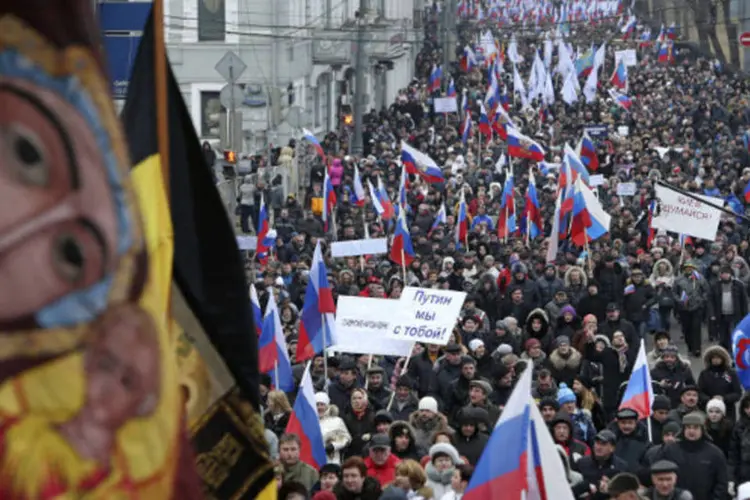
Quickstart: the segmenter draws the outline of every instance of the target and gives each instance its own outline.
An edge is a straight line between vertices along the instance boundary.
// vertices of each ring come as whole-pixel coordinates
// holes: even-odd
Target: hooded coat
[[[447,419],[445,415],[441,413],[428,420],[423,420],[419,418],[419,410],[409,416],[408,422],[414,432],[416,448],[427,449],[433,444],[434,436],[440,432],[444,432],[453,435],[454,431],[449,427]]]
[[[411,459],[419,461],[427,454],[426,450],[417,446],[415,432],[411,425],[405,421],[394,421],[389,428],[388,433],[391,440],[391,452],[402,460]],[[407,433],[409,437],[409,444],[405,450],[398,450],[396,446],[396,437]]]
[[[551,351],[553,339],[550,328],[549,318],[543,309],[537,308],[530,312],[526,319],[523,338],[521,345],[525,345],[526,341],[532,338],[534,338],[540,341],[542,349],[545,353]],[[541,327],[539,331],[533,331],[531,326],[534,319],[541,319]]]
[[[325,446],[332,445],[333,451],[327,454],[328,463],[341,464],[341,459],[340,452],[346,448],[351,441],[351,436],[345,422],[339,416],[339,409],[334,405],[329,405],[323,417],[319,419],[323,439]]]
[[[701,407],[705,409],[705,404],[715,396],[721,396],[726,406],[726,416],[733,423],[736,418],[735,406],[743,392],[736,372],[731,366],[731,359],[728,352],[721,346],[715,345],[706,349],[703,355],[704,368],[699,375],[697,384],[701,403]],[[717,356],[723,360],[722,364],[716,367],[711,365],[711,358]]]
[[[582,298],[587,295],[587,288],[588,278],[585,271],[580,266],[572,266],[565,272],[564,279],[564,288],[567,293],[569,299],[574,307],[576,307]],[[579,271],[581,279],[579,283],[573,283],[571,277],[571,276],[574,271]]]

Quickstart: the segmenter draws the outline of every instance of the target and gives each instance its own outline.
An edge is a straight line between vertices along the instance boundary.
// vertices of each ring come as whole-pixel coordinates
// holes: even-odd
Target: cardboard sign
[[[722,212],[711,206],[698,200],[684,195],[674,190],[661,185],[656,185],[655,190],[659,208],[656,215],[652,219],[651,227],[708,240],[715,240]],[[695,194],[697,198],[719,205],[723,204],[722,200],[710,196]]]
[[[337,258],[353,256],[370,255],[374,255],[387,253],[387,238],[375,238],[373,239],[365,239],[346,241],[335,242],[331,244],[331,253],[332,257]]]
[[[467,293],[453,291],[407,287],[403,290],[399,305],[398,313],[394,315],[389,328],[389,337],[394,339],[442,345],[446,345],[457,320]]]
[[[615,51],[615,65],[619,64],[620,59],[623,59],[625,66],[628,67],[637,66],[637,54],[635,49],[627,49],[625,50]]]
[[[632,182],[627,182],[625,183],[619,183],[617,187],[617,196],[634,196],[636,193],[636,184]]]
[[[598,174],[594,175],[590,175],[589,180],[589,186],[592,187],[596,187],[604,184],[605,180],[604,176],[601,174]]]
[[[454,113],[458,111],[458,107],[456,98],[452,97],[447,97],[443,98],[435,98],[433,101],[434,109],[435,113]]]

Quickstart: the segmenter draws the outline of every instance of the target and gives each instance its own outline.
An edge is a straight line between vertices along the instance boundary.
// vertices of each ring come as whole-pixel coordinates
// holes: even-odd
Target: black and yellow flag
[[[160,92],[157,86],[155,58],[166,57],[155,41],[154,30],[161,28],[150,18],[143,35],[130,82],[127,101],[122,114],[133,166],[131,176],[143,216],[144,233],[151,263],[148,284],[144,292],[158,308],[153,315],[160,314],[165,328],[169,327],[180,366],[179,380],[188,410],[191,440],[196,453],[195,461],[205,497],[218,499],[275,498],[275,482],[259,415],[259,384],[257,345],[242,261],[225,209],[203,156],[199,142],[171,69],[166,65],[166,88]],[[169,132],[168,165],[164,164],[158,141],[157,111],[164,107],[161,98],[166,98]]]

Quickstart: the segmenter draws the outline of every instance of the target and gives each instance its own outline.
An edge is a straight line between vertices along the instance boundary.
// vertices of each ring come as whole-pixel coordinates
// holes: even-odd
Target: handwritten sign
[[[407,287],[403,290],[399,305],[399,309],[391,322],[388,335],[390,338],[431,344],[446,345],[461,310],[466,296],[464,292]]]
[[[656,196],[659,202],[659,209],[657,215],[653,217],[651,227],[708,240],[715,240],[722,212],[706,203],[684,195],[674,190],[658,184],[655,188]],[[721,205],[722,201],[709,196],[695,194],[697,198],[716,204]]]
[[[592,187],[596,187],[604,184],[605,180],[604,175],[600,174],[595,174],[597,175],[591,175],[589,178],[589,186]]]
[[[340,296],[337,305],[336,325],[337,337],[336,344],[329,349],[338,353],[372,354],[405,357],[411,354],[413,342],[389,337],[390,318],[392,318],[394,309],[400,307],[400,301],[389,299],[379,299],[375,298]]]

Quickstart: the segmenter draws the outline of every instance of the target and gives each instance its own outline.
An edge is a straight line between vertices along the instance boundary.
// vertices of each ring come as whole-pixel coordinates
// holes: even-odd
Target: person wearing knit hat
[[[546,397],[540,400],[538,404],[540,412],[544,421],[548,423],[552,421],[559,410],[560,406],[556,398]]]
[[[715,398],[708,401],[706,405],[706,413],[707,417],[705,425],[705,431],[711,439],[713,443],[723,451],[725,455],[728,455],[733,428],[733,421],[726,416],[726,406],[724,401]]]
[[[470,341],[468,345],[471,352],[474,353],[476,350],[485,345],[483,341],[481,339],[477,339],[475,338]]]
[[[570,417],[573,429],[573,437],[589,446],[593,445],[593,438],[596,433],[596,429],[589,414],[577,407],[577,397],[573,391],[565,383],[561,383],[558,389],[557,396],[557,400],[561,410],[567,412]]]
[[[450,491],[451,481],[456,467],[463,463],[457,450],[452,444],[446,443],[438,443],[431,446],[429,450],[429,456],[430,460],[425,467],[427,478],[426,486],[432,489],[433,493],[433,498],[441,498]]]
[[[421,412],[429,412],[433,414],[438,414],[438,404],[435,398],[430,396],[426,396],[419,400],[418,409]]]
[[[561,383],[558,388],[557,397],[558,404],[569,413],[571,412],[564,406],[567,403],[576,403],[576,397],[574,393],[565,383]]]

